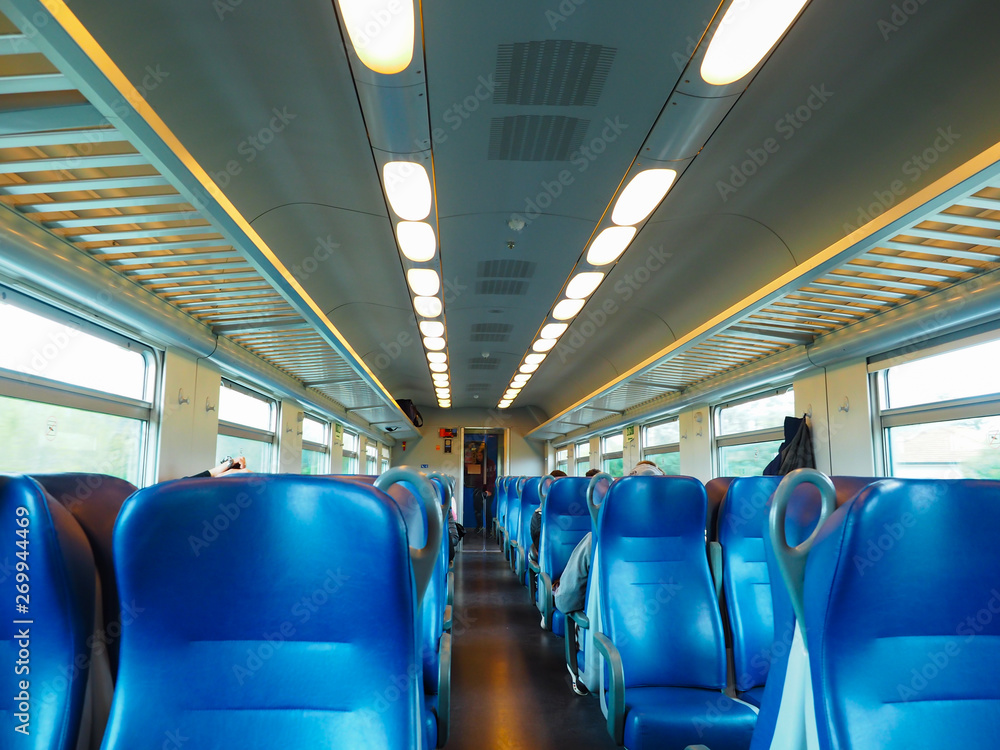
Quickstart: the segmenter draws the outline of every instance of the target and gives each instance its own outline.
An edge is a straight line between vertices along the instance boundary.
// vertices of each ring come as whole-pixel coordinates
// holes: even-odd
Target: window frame
[[[379,469],[380,453],[379,444],[374,441],[366,441],[365,448],[365,475],[371,476],[379,474],[378,467]]]
[[[793,383],[770,388],[716,404],[711,407],[710,425],[714,475],[722,476],[722,448],[749,445],[753,445],[784,440],[784,425],[771,428],[765,428],[721,435],[721,417],[724,410],[731,407],[794,392]]]
[[[624,431],[617,432],[611,432],[600,435],[599,445],[600,447],[600,461],[601,471],[607,473],[606,463],[611,460],[624,459]],[[622,438],[622,450],[609,452],[605,452],[605,443],[608,438],[617,436]]]
[[[303,436],[302,445],[302,452],[310,451],[324,454],[322,469],[321,473],[325,474],[330,473],[331,453],[330,447],[332,432],[332,426],[329,420],[325,420],[310,413],[306,412],[303,415],[303,422],[307,419],[317,422],[323,425],[325,442],[321,444],[306,440],[304,436],[305,432],[303,427],[302,432]]]
[[[139,399],[76,385],[55,379],[0,367],[0,396],[53,406],[135,420],[141,423],[138,451],[139,459],[136,486],[148,486],[156,476],[156,456],[159,434],[163,364],[162,352],[148,344],[114,329],[88,320],[75,312],[19,292],[0,284],[0,301],[120,347],[139,353],[143,358],[145,365],[142,388],[143,398]]]
[[[270,445],[268,453],[268,465],[266,469],[254,469],[264,473],[273,473],[278,453],[277,447],[278,439],[277,421],[279,412],[279,400],[262,392],[246,386],[236,381],[223,377],[220,383],[220,389],[228,387],[238,392],[256,399],[266,401],[270,407],[270,419],[271,431],[266,431],[261,429],[227,421],[219,417],[217,433],[220,435],[259,442],[264,442]]]
[[[679,417],[674,416],[669,418],[660,420],[642,425],[640,432],[640,444],[642,459],[646,460],[649,456],[668,453],[680,452]],[[651,428],[657,427],[671,422],[678,423],[678,441],[674,443],[665,443],[653,445],[647,445],[647,431]]]
[[[342,460],[341,469],[345,475],[358,475],[360,466],[359,459],[360,437],[360,433],[353,432],[345,428],[342,433]],[[348,443],[347,438],[349,436],[353,437],[355,449],[350,452],[347,448]],[[342,463],[345,459],[349,461],[349,467],[345,468]]]
[[[591,466],[590,445],[589,439],[578,443],[574,443],[574,468],[576,477],[585,476],[586,472],[590,470]],[[579,450],[581,446],[586,446],[587,450],[586,454],[581,454]],[[581,473],[580,466],[583,462],[587,464],[587,469]]]

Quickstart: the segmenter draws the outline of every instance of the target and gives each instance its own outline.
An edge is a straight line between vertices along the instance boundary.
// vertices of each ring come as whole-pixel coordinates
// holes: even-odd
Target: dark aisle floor
[[[572,691],[565,665],[563,640],[539,628],[540,615],[528,599],[527,589],[517,583],[501,553],[495,552],[460,552],[455,561],[456,587],[453,614],[453,644],[451,734],[447,750],[541,750],[569,748],[576,750],[612,750],[617,747],[607,733],[605,720],[595,696],[578,696]],[[496,544],[490,540],[486,548],[496,551]]]

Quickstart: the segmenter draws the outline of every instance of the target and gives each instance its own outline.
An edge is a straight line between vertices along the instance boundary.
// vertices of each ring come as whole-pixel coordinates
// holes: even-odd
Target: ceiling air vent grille
[[[513,327],[511,324],[497,323],[479,323],[472,326],[471,342],[503,342],[509,339]]]
[[[499,104],[530,106],[544,105],[555,106],[593,106],[597,104],[616,54],[617,48],[567,40],[546,40],[505,44],[498,46],[495,78],[494,103]]]
[[[488,156],[488,160],[529,161],[568,161],[571,155],[581,147],[590,120],[572,117],[541,115],[519,115],[492,119]]]
[[[533,262],[511,259],[500,259],[496,260],[481,261],[477,265],[477,276],[482,279],[489,278],[504,278],[529,279],[534,275],[537,264]]]
[[[529,286],[527,282],[507,279],[491,279],[483,281],[477,281],[476,286],[476,293],[480,295],[525,295]]]
[[[499,365],[499,358],[495,357],[478,357],[469,360],[469,370],[496,370]]]

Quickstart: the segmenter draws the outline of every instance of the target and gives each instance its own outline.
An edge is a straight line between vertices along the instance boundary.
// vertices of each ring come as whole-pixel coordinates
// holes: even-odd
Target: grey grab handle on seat
[[[542,506],[544,504],[552,484],[556,478],[549,475],[541,478],[539,485],[539,494]]]
[[[603,494],[601,497],[601,503],[595,503],[594,497],[597,485],[601,480],[607,480],[609,489],[614,479],[608,473],[601,472],[592,477],[588,486],[586,495],[588,507],[596,530],[599,509],[604,499]]]
[[[444,509],[445,517],[449,513],[453,502],[453,489],[451,484],[450,477],[439,472],[435,471],[427,475],[429,479],[437,479],[441,484],[444,489],[445,500],[442,504]]]
[[[437,492],[429,478],[412,467],[400,466],[388,470],[376,479],[374,487],[386,493],[390,487],[399,483],[407,483],[414,487],[425,508],[428,521],[426,545],[420,550],[410,546],[410,552],[416,585],[418,605],[422,602],[425,592],[433,574],[441,550],[443,521],[442,516],[442,508],[437,499]]]
[[[525,484],[527,480],[527,476],[520,476],[516,481],[516,490],[518,498],[520,498]]]
[[[776,560],[789,593],[794,612],[802,630],[802,636],[805,641],[804,618],[804,577],[808,555],[825,521],[836,510],[836,491],[829,477],[814,469],[803,468],[792,471],[781,481],[773,497],[769,517],[769,533]],[[785,525],[788,505],[796,487],[804,483],[812,484],[819,490],[821,497],[821,511],[815,527],[807,539],[795,547],[788,546]]]

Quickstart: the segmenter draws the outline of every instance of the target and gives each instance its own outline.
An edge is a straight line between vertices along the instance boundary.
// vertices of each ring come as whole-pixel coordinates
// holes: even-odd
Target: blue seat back
[[[579,542],[591,529],[591,519],[586,499],[586,491],[590,480],[586,478],[567,477],[557,479],[551,484],[543,507],[539,557],[540,570],[549,575],[554,582],[564,570],[570,556]]]
[[[115,564],[122,601],[134,601],[142,612],[123,632],[119,677],[104,750],[159,746],[167,736],[195,737],[206,746],[241,746],[264,750],[301,746],[418,748],[422,733],[420,669],[415,613],[416,596],[405,522],[399,507],[388,495],[362,482],[293,475],[248,475],[230,478],[187,480],[160,484],[134,494],[124,505],[115,530]]]
[[[512,484],[508,501],[505,529],[508,539],[517,541],[518,530],[520,526],[521,492],[518,492],[517,486],[518,482],[515,480]]]
[[[95,565],[87,538],[68,510],[47,495],[39,485],[28,477],[0,475],[0,517],[2,525],[0,593],[5,609],[0,628],[4,667],[0,672],[0,685],[5,699],[0,707],[4,734],[3,747],[31,750],[70,750],[75,749],[83,715],[91,654],[89,640],[94,632],[95,596]]]
[[[126,480],[106,475],[82,473],[61,473],[57,474],[37,474],[32,476],[48,493],[70,511],[86,535],[91,547],[101,584],[102,606],[105,640],[112,677],[117,674],[119,639],[121,629],[119,600],[112,553],[113,529],[123,503],[137,488]]]
[[[764,549],[764,538],[769,500],[782,478],[755,476],[732,479],[718,519],[718,536],[723,550],[723,585],[732,641],[736,690],[745,691],[765,684],[774,632],[773,610],[770,579]]]
[[[510,477],[503,477],[498,480],[497,505],[497,517],[501,529],[505,529],[505,526],[508,504]]]
[[[980,747],[994,746],[1000,725],[1000,583],[1000,481],[883,480],[869,486],[829,518],[808,557],[805,584],[805,615],[820,743],[823,748],[857,747],[906,748]]]
[[[516,537],[526,556],[532,544],[530,532],[531,518],[534,512],[541,504],[541,499],[539,489],[542,477],[532,477],[526,481],[522,493],[519,513],[520,513]]]
[[[625,686],[674,686],[722,688],[726,685],[726,659],[722,624],[705,550],[706,493],[703,483],[688,477],[629,476],[611,485],[598,519],[601,561],[599,567],[603,630],[619,648],[624,666]]]

